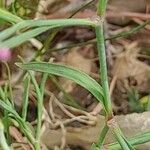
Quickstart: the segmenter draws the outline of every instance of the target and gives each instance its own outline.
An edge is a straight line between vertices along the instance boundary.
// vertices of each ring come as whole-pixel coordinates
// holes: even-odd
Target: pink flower
[[[11,57],[11,52],[9,48],[0,48],[0,61],[9,61]]]

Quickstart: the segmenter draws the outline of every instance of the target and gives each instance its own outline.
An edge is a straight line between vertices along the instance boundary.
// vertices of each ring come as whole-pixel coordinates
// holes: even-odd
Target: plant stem
[[[6,141],[6,139],[4,135],[4,128],[2,123],[0,119],[0,148],[2,148],[4,150],[10,150],[10,149]]]
[[[13,92],[11,82],[11,76],[10,69],[7,62],[3,62],[6,68],[8,77],[8,84],[10,96],[10,100],[13,106],[14,106]]]
[[[133,28],[128,31],[119,33],[115,35],[113,35],[107,38],[105,38],[105,41],[109,40],[113,40],[114,39],[127,37],[131,35],[136,33],[142,29],[147,25],[150,24],[150,20],[149,20],[145,22],[144,23]],[[90,44],[94,44],[96,43],[96,39],[95,38],[87,41],[85,41],[78,43],[73,44],[75,43],[73,43],[67,46],[65,46],[61,48],[55,48],[55,47],[50,49],[46,52],[47,53],[45,54],[50,53],[53,51],[59,51],[65,49],[70,49],[74,47],[84,46]]]
[[[97,12],[98,16],[104,17],[105,15],[105,14],[107,3],[108,0],[100,0],[98,1]]]
[[[25,122],[26,120],[27,113],[28,107],[29,94],[30,80],[30,76],[26,76],[26,78],[24,80],[24,88],[23,99],[22,112],[22,117],[24,120]]]
[[[41,81],[40,88],[42,98],[44,98],[44,93],[46,81],[48,77],[48,73],[43,73]]]
[[[41,129],[42,121],[43,106],[43,97],[41,93],[41,91],[35,78],[31,71],[29,71],[29,73],[31,77],[32,82],[34,86],[37,96],[37,123],[36,134],[36,138],[35,136],[36,141],[34,146],[36,147],[36,150],[40,150],[40,142],[39,144],[40,140]]]
[[[35,142],[34,146],[35,150],[41,150],[40,145],[40,143],[39,142]]]
[[[100,74],[101,82],[104,94],[104,104],[106,112],[106,117],[109,117],[106,119],[111,119],[113,116],[111,101],[110,97],[109,88],[107,73],[107,69],[106,56],[105,44],[104,31],[103,27],[104,23],[106,7],[107,3],[107,0],[99,0],[98,2],[97,13],[98,15],[96,19],[95,20],[96,23],[94,24],[96,25],[95,28],[97,43],[98,54],[99,58],[100,66]]]
[[[98,148],[101,149],[105,139],[107,133],[108,133],[109,128],[106,123],[100,134],[97,144]]]
[[[107,115],[108,115],[108,118],[111,118],[113,115],[111,103],[109,91],[109,88],[107,74],[107,67],[106,60],[105,45],[104,37],[103,26],[103,22],[100,18],[97,19],[100,19],[98,22],[98,23],[95,28],[97,41],[98,54],[99,56],[100,65],[101,81],[102,87],[104,91],[103,90],[104,94],[104,103]]]
[[[4,122],[4,127],[6,131],[6,135],[7,143],[10,144],[11,144],[11,137],[9,133],[9,128],[10,124],[9,117],[9,112],[8,111],[4,109],[4,120],[3,118]],[[8,91],[7,93],[8,89],[8,85],[6,83],[4,89],[4,90],[3,94],[4,92],[4,97],[3,102],[4,100],[7,104],[8,100],[9,102],[8,97]],[[12,103],[11,104],[12,106]]]

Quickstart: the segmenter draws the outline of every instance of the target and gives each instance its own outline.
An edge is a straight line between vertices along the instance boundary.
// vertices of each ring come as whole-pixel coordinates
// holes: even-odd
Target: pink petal
[[[11,56],[11,52],[9,48],[0,48],[0,61],[6,61],[10,60]]]

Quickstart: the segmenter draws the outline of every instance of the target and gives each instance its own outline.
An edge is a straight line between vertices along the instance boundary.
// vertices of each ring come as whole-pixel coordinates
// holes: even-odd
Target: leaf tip
[[[20,68],[21,68],[22,65],[23,64],[18,62],[14,64],[16,65],[16,66]]]

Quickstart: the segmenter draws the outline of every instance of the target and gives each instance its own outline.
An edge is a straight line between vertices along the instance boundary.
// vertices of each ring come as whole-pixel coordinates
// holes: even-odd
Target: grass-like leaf
[[[6,110],[10,113],[11,113],[16,116],[18,117],[18,115],[16,111],[8,104],[5,102],[1,100],[0,101],[0,107],[4,108],[4,110]]]
[[[135,146],[141,144],[145,143],[150,141],[150,132],[144,132],[146,133],[142,133],[133,137],[127,140],[131,143],[131,144]],[[120,150],[120,145],[117,143],[111,143],[113,144],[109,144],[108,146],[110,150]]]
[[[8,38],[17,32],[18,30],[22,29],[22,25],[21,27],[22,22],[20,23],[18,23],[0,32],[0,41],[2,41]]]
[[[74,25],[78,26],[76,25],[87,25],[85,26],[89,25],[92,26],[90,25],[95,25],[95,23],[94,23],[89,19],[58,19],[42,20],[24,20],[21,18],[11,13],[6,10],[0,8],[0,20],[2,20],[12,23],[18,23],[23,21],[25,23],[23,23],[26,27],[26,25],[32,27],[36,26],[38,27],[43,26],[58,25],[58,24],[62,26]]]
[[[19,17],[15,15],[14,15],[11,13],[4,9],[0,8],[0,19],[3,20],[4,20],[8,22],[16,23],[21,21],[23,20]]]
[[[32,83],[33,83],[36,94],[37,100],[37,110],[38,108],[37,115],[37,123],[36,134],[35,132],[36,136],[35,134],[36,137],[35,137],[38,142],[40,138],[41,129],[42,121],[43,106],[43,94],[42,96],[41,91],[37,82],[34,75],[33,76],[32,71],[28,71],[28,72],[30,75]],[[37,142],[35,144],[36,149],[40,149],[40,144],[41,143]]]
[[[0,121],[0,149],[9,150],[10,150],[10,149],[7,143],[4,133],[4,127],[1,120]]]
[[[30,81],[30,76],[27,75],[24,80],[24,90],[23,97],[22,110],[22,117],[24,120],[25,122],[26,120],[28,107],[29,99],[29,95]]]
[[[7,29],[0,33],[0,47],[7,47],[11,48],[19,45],[33,37],[34,37],[46,31],[46,30],[58,27],[72,26],[74,25],[76,26],[81,25],[90,26],[94,26],[94,23],[88,19],[57,19],[55,20],[27,20],[21,21],[17,24]],[[10,36],[14,34],[16,32],[22,29],[29,27],[37,27],[37,28],[25,32],[20,34],[20,35],[12,37],[12,39]],[[9,38],[10,37],[10,39],[6,39]]]
[[[120,128],[117,127],[113,129],[113,132],[118,142],[123,150],[135,150],[133,146],[132,147],[131,143],[128,142],[122,133],[120,129]]]
[[[5,110],[6,110],[10,113],[9,116],[15,118],[15,120],[19,123],[21,131],[25,134],[29,141],[33,144],[35,141],[35,140],[30,129],[26,123],[19,115],[14,109],[11,105],[10,103],[10,105],[5,103],[4,101],[0,100],[0,107],[4,109]]]
[[[0,43],[0,47],[7,47],[12,48],[17,46],[27,41],[33,37],[34,37],[48,30],[50,27],[41,27],[34,29],[21,34],[17,36],[11,38],[5,41]]]
[[[30,62],[32,63],[20,64],[22,63],[17,63],[16,65],[25,70],[32,70],[47,73],[64,77],[74,81],[78,84],[83,87],[89,91],[95,96],[97,100],[103,103],[103,90],[101,86],[93,79],[90,76],[83,72],[64,65],[52,63],[38,62]]]
[[[5,30],[0,33],[0,40],[4,40],[5,38],[10,36],[12,34],[19,30],[26,28],[33,27],[31,28],[36,27],[46,27],[51,26],[55,27],[60,26],[58,27],[74,26],[84,25],[85,26],[94,26],[95,24],[91,21],[88,19],[52,19],[50,20],[23,20],[9,28]]]

